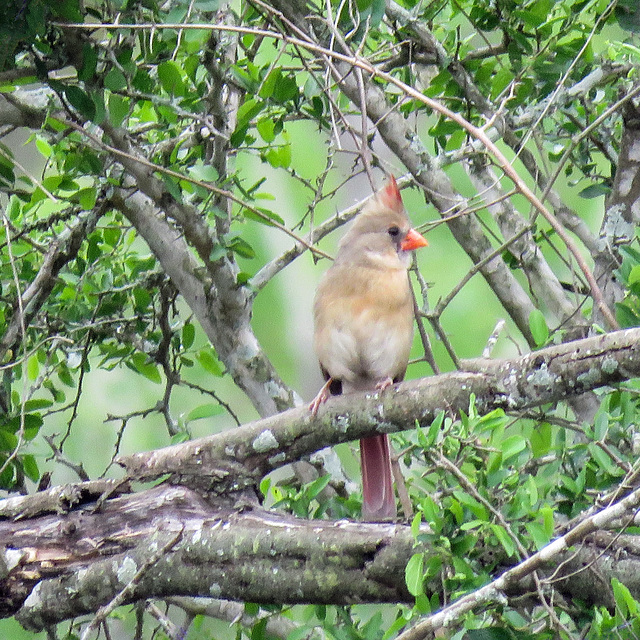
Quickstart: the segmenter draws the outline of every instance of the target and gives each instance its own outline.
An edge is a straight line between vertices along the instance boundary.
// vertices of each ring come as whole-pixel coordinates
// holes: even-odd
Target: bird
[[[314,328],[314,349],[326,382],[309,406],[314,417],[321,406],[330,396],[368,390],[382,391],[404,378],[413,339],[413,300],[408,273],[412,251],[428,245],[426,239],[412,227],[395,178],[390,176],[386,185],[372,196],[357,215],[339,242],[335,260],[323,276],[317,288],[313,306]],[[362,516],[367,522],[394,519],[397,513],[393,487],[389,440],[386,433],[361,439],[360,446],[363,494]]]

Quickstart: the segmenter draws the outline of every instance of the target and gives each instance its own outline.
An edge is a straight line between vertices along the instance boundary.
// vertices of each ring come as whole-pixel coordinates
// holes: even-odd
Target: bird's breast
[[[385,378],[401,376],[406,368],[413,335],[413,307],[407,274],[405,269],[389,270],[372,269],[367,273],[352,274],[338,269],[335,273],[327,272],[327,276],[319,288],[314,308],[315,324],[314,346],[321,364],[333,378],[351,382],[369,379],[374,383]]]

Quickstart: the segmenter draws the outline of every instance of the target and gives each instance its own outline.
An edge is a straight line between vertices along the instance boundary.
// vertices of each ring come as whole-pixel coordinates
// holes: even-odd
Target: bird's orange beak
[[[413,229],[410,229],[406,236],[400,244],[400,248],[405,251],[409,251],[417,249],[428,245],[427,240],[419,233]]]

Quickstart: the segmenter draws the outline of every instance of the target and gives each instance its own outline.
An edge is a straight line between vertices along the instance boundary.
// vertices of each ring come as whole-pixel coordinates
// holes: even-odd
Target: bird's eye
[[[400,231],[399,227],[394,225],[395,226],[391,226],[388,230],[389,235],[394,238],[398,236],[400,232]]]

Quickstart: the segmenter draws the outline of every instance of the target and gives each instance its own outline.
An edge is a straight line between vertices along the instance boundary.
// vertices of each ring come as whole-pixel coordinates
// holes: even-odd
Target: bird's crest
[[[388,182],[378,193],[379,200],[386,206],[395,211],[401,211],[403,208],[402,198],[396,181],[393,175],[390,175]]]

